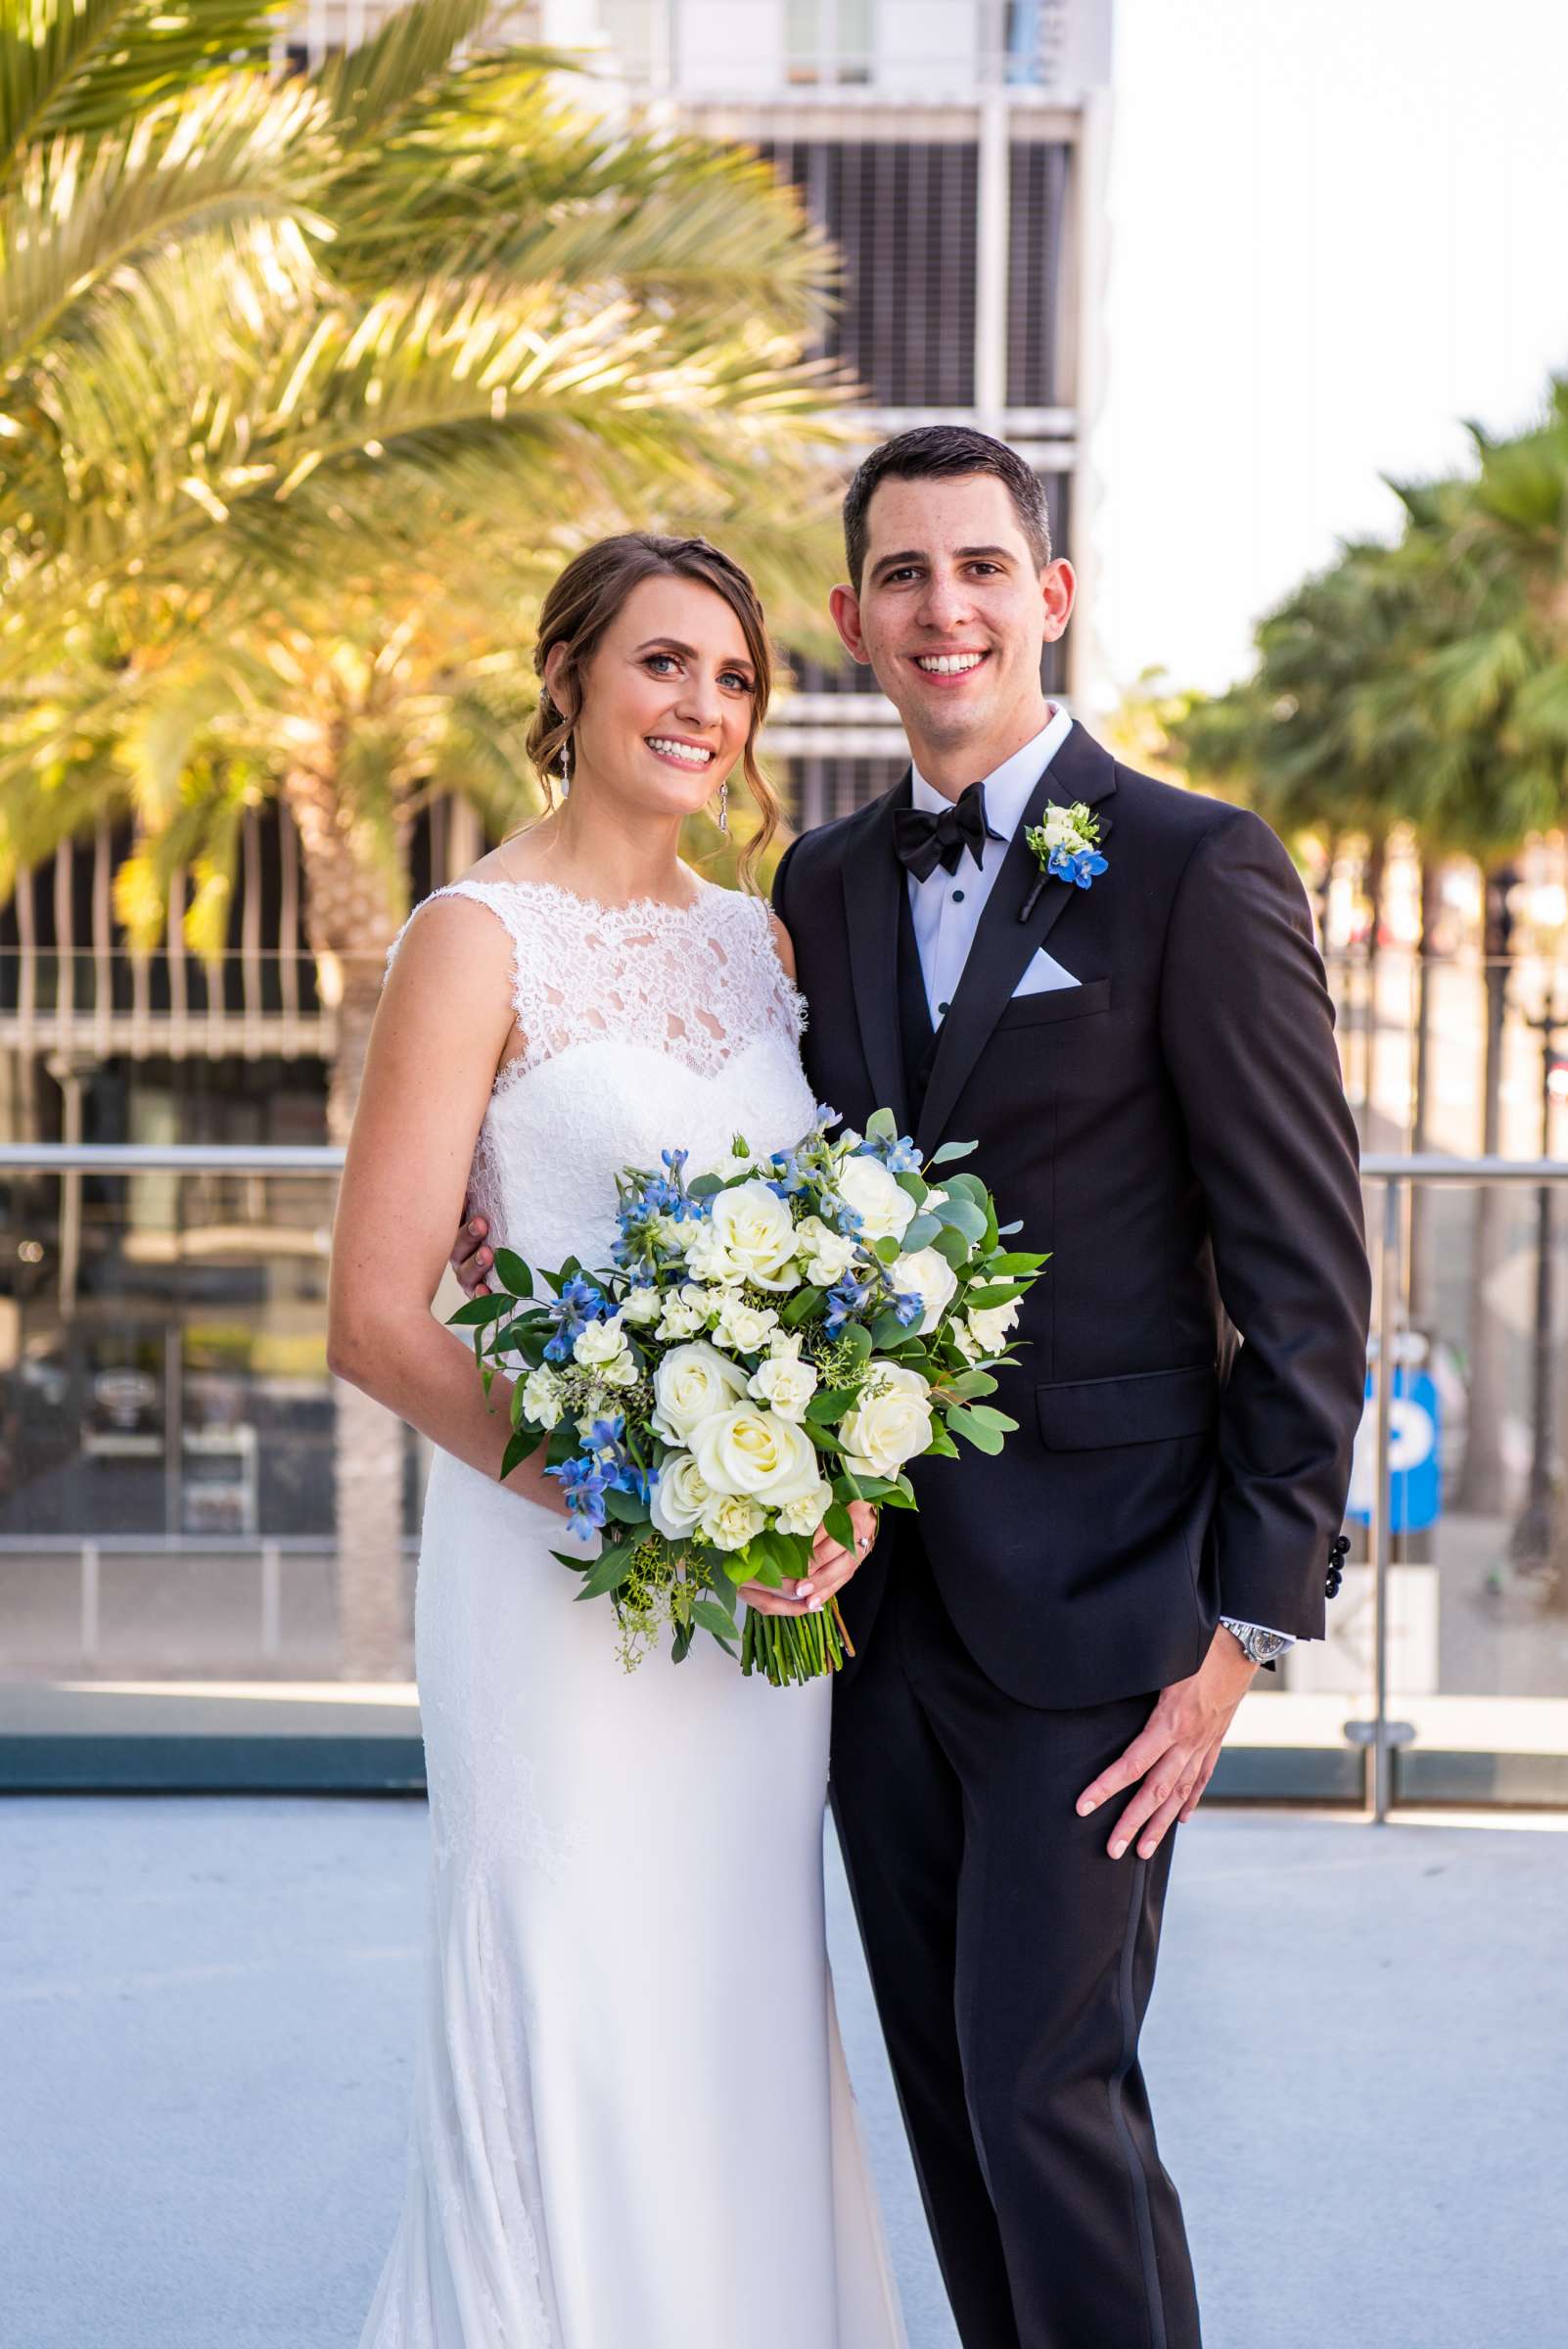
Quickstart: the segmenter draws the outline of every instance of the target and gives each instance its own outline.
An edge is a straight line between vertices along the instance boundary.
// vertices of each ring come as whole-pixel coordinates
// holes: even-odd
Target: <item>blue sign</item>
[[[1391,1492],[1390,1530],[1395,1533],[1422,1531],[1437,1522],[1442,1506],[1439,1461],[1440,1403],[1436,1384],[1427,1372],[1396,1365],[1391,1403]],[[1348,1516],[1363,1524],[1370,1521],[1375,1491],[1377,1432],[1373,1377],[1369,1371],[1365,1391],[1367,1405],[1358,1436]]]

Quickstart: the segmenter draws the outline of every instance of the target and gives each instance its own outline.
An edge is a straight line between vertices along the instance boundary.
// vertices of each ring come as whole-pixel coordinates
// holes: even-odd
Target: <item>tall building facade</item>
[[[632,103],[705,134],[757,148],[792,183],[844,255],[843,299],[826,349],[854,372],[869,401],[868,427],[878,436],[932,422],[968,422],[1010,441],[1042,477],[1056,548],[1083,567],[1089,497],[1084,451],[1096,394],[1101,200],[1110,82],[1111,0],[599,0],[598,23]],[[887,787],[903,764],[897,718],[865,668],[805,661],[767,737],[767,751],[783,764],[792,817],[802,827],[832,818]],[[1047,655],[1046,689],[1073,697],[1092,672],[1092,636],[1078,623]]]

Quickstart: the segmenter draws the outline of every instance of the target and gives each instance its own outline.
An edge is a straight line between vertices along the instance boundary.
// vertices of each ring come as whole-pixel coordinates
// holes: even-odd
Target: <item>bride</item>
[[[741,763],[771,831],[775,812],[753,751],[771,684],[763,615],[746,574],[706,541],[628,533],[586,549],[547,596],[535,658],[545,685],[528,747],[540,773],[569,777],[550,812],[422,904],[392,948],[341,1192],[332,1268],[331,1366],[435,1443],[416,1589],[415,1644],[432,1817],[423,1992],[405,2203],[360,2341],[368,2349],[899,2349],[904,2337],[838,2036],[825,1956],[821,1858],[831,1683],[778,1690],[704,1640],[677,1671],[660,1656],[623,1675],[607,1607],[576,1604],[559,1489],[532,1460],[497,1481],[509,1426],[501,1382],[486,1406],[470,1348],[430,1313],[465,1195],[501,1241],[537,1266],[610,1262],[618,1171],[684,1146],[696,1166],[716,1160],[739,1130],[760,1153],[790,1145],[812,1124],[789,940],[759,896],[710,885],[677,857],[679,828]],[[857,1562],[823,1534],[795,1592],[746,1591],[753,1604],[789,1611],[821,1605]]]

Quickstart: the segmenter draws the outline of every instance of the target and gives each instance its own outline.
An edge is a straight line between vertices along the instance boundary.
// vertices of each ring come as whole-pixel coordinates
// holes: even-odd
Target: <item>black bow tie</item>
[[[955,804],[936,812],[912,807],[899,809],[895,815],[895,848],[899,860],[923,883],[940,864],[950,874],[957,869],[966,844],[978,867],[982,863],[985,840],[992,835],[986,819],[983,784],[977,782],[966,787]]]

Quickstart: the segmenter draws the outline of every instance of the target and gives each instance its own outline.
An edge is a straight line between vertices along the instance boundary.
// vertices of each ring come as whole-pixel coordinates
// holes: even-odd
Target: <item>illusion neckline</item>
[[[694,915],[713,895],[737,895],[682,864],[697,889],[697,895],[687,905],[673,905],[664,900],[645,897],[614,904],[549,880],[505,876],[497,878],[475,876],[446,885],[451,888],[471,887],[534,891],[557,898],[597,915],[613,917],[636,915],[642,918],[659,917],[682,921]]]

